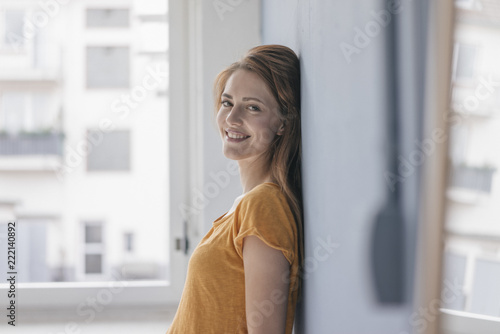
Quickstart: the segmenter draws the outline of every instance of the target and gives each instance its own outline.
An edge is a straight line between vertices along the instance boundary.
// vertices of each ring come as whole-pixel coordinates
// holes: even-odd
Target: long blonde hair
[[[285,129],[282,135],[276,136],[266,153],[267,159],[270,163],[271,177],[277,181],[286,197],[297,224],[299,258],[298,279],[296,288],[300,289],[301,283],[300,274],[304,259],[303,240],[303,216],[301,170],[301,128],[300,95],[300,67],[299,60],[295,52],[286,46],[278,45],[264,45],[251,48],[242,59],[232,64],[217,75],[214,86],[215,115],[221,107],[221,98],[227,82],[231,75],[238,69],[244,69],[255,73],[264,80],[279,105],[280,118],[284,121]]]

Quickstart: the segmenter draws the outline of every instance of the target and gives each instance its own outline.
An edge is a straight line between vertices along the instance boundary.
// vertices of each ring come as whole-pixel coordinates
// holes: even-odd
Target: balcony
[[[447,192],[448,198],[456,202],[467,204],[476,204],[490,197],[492,190],[493,178],[496,168],[485,166],[456,165],[451,167],[449,178],[449,188]]]
[[[61,133],[25,133],[13,135],[0,134],[0,171],[40,171],[53,170],[61,164],[63,148],[63,143],[64,135]]]
[[[493,175],[497,169],[490,167],[478,167],[463,165],[459,165],[457,166],[453,166],[451,170],[451,175],[450,186],[458,188],[463,188],[474,191],[486,193],[490,193],[492,186]]]

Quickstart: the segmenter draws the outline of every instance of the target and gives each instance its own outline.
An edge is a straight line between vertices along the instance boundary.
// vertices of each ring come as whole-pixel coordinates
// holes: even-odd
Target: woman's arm
[[[289,263],[281,251],[273,248],[265,244],[262,240],[255,236],[248,236],[243,239],[243,255],[245,278],[246,315],[248,330],[249,334],[285,333],[286,316],[288,300],[288,290],[289,286],[288,279],[290,267]]]

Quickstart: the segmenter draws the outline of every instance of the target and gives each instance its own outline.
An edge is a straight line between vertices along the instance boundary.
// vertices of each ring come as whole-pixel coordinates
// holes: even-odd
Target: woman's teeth
[[[242,139],[250,136],[247,136],[239,135],[228,132],[228,134],[227,132],[228,137],[236,139]]]

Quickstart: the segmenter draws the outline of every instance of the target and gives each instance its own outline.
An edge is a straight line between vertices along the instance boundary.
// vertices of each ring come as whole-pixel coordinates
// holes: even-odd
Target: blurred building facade
[[[23,282],[76,281],[123,279],[168,279],[168,165],[167,156],[168,68],[167,64],[168,42],[167,1],[116,0],[112,1],[25,1],[1,0],[0,5],[0,221],[2,233],[6,232],[6,222],[14,220],[18,225],[17,248],[19,280]]]
[[[450,178],[448,191],[445,252],[444,288],[451,286],[461,286],[460,291],[444,302],[443,307],[456,310],[495,316],[500,316],[500,238],[500,155],[499,149],[500,137],[500,47],[500,2],[492,0],[457,0],[457,7],[451,111],[448,117],[451,137],[450,146]]]

